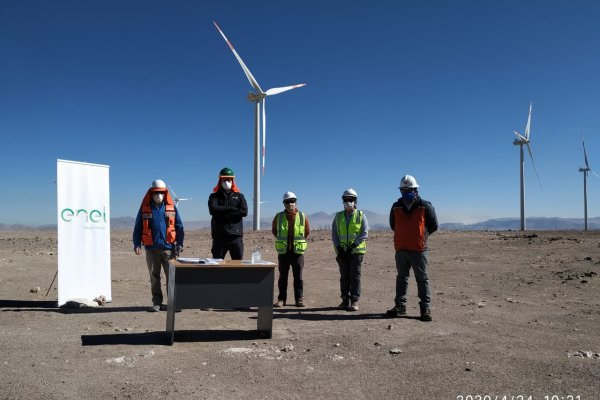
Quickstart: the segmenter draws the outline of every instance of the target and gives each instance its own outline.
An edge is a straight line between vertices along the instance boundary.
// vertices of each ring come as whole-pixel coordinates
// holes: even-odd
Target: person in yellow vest
[[[141,245],[144,245],[148,270],[150,275],[152,299],[152,306],[149,311],[167,310],[163,302],[163,296],[161,288],[161,265],[168,282],[169,259],[183,251],[184,233],[183,224],[178,211],[164,181],[157,179],[152,182],[151,186],[144,197],[136,218],[133,234],[134,251],[136,255],[141,255]]]
[[[304,265],[304,253],[307,248],[307,243],[306,239],[309,234],[309,223],[305,214],[297,209],[296,205],[297,201],[296,195],[292,192],[287,191],[283,196],[284,211],[278,213],[274,218],[272,225],[272,233],[276,237],[275,246],[278,256],[278,268],[279,272],[278,287],[279,293],[274,307],[281,307],[286,305],[287,295],[287,287],[289,271],[290,265],[293,273],[293,279],[295,303],[295,307],[305,307],[303,296],[303,284],[302,273]]]
[[[335,250],[340,272],[340,288],[342,301],[339,308],[351,311],[358,311],[358,303],[360,296],[361,274],[361,267],[364,255],[366,252],[366,240],[368,236],[368,223],[366,215],[361,211],[357,209],[357,194],[354,189],[350,188],[343,192],[342,197],[344,207],[344,211],[337,212],[332,224],[332,240]]]

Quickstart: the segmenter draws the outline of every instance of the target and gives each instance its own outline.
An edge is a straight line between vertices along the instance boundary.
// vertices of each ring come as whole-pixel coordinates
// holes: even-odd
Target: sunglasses
[[[287,199],[289,200],[285,200],[284,203],[285,204],[292,204],[296,203],[296,199]]]

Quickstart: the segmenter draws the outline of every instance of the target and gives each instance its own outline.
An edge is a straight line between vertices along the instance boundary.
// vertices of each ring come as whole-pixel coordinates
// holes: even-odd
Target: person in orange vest
[[[145,250],[148,269],[150,276],[152,299],[152,306],[149,311],[164,311],[167,307],[163,303],[163,296],[161,288],[161,265],[168,283],[169,260],[183,251],[184,235],[183,224],[178,211],[164,181],[158,179],[153,181],[151,186],[144,197],[136,218],[133,234],[134,253],[140,255],[142,243]]]
[[[420,302],[420,320],[426,322],[432,321],[430,306],[430,292],[427,271],[427,240],[429,235],[438,230],[438,224],[435,210],[431,203],[421,198],[418,193],[419,186],[415,178],[410,175],[405,175],[400,182],[401,198],[392,205],[389,217],[389,224],[394,233],[395,260],[397,269],[395,306],[386,312],[387,317],[398,317],[406,315],[407,292],[410,269],[414,271]]]

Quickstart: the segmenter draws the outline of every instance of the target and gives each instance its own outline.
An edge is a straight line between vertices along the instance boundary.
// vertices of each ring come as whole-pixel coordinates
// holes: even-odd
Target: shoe
[[[286,303],[282,300],[278,300],[277,302],[273,304],[273,307],[278,308],[283,307],[285,304]]]
[[[303,299],[300,299],[296,300],[295,306],[298,307],[305,307],[305,305],[303,301]]]
[[[163,304],[160,304],[159,307],[160,311],[167,311],[167,305]]]
[[[338,308],[342,309],[347,310],[350,305],[350,300],[347,298],[343,298],[342,302],[339,304]]]
[[[153,312],[159,312],[160,310],[160,305],[152,305],[154,306],[150,307],[148,311]]]
[[[394,318],[397,318],[401,316],[406,315],[406,306],[404,305],[397,305],[391,309],[386,311],[386,316]]]
[[[425,309],[421,310],[420,320],[424,322],[428,322],[432,321],[432,318],[430,309]]]
[[[359,310],[358,303],[355,301],[353,301],[350,306],[349,309],[349,311],[357,311]]]

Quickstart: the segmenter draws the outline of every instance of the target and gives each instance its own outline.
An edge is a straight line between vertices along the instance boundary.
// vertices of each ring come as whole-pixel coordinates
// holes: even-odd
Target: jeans
[[[166,280],[168,283],[169,260],[171,257],[171,250],[159,249],[145,249],[147,266],[150,276],[152,299],[152,305],[161,305],[163,301],[163,297],[161,287],[161,265],[165,274]]]
[[[357,302],[360,298],[361,270],[361,266],[363,259],[363,254],[354,254],[348,255],[344,254],[336,256],[340,272],[340,290],[342,299],[349,299],[353,302]]]
[[[224,259],[228,251],[229,251],[232,260],[243,260],[243,253],[244,249],[243,244],[243,236],[237,235],[230,235],[228,236],[213,236],[212,246],[211,251],[213,259],[214,258]]]
[[[407,290],[411,266],[414,272],[417,284],[418,294],[420,301],[419,305],[421,310],[430,309],[430,292],[427,271],[427,252],[397,250],[395,254],[397,272],[396,283],[396,289],[395,306],[405,306],[407,301]]]
[[[278,268],[279,272],[278,287],[279,293],[277,299],[285,302],[287,298],[287,287],[290,265],[292,269],[293,277],[294,296],[296,301],[303,299],[303,287],[302,272],[304,264],[304,258],[303,254],[298,255],[291,251],[286,252],[288,253],[278,255]]]

